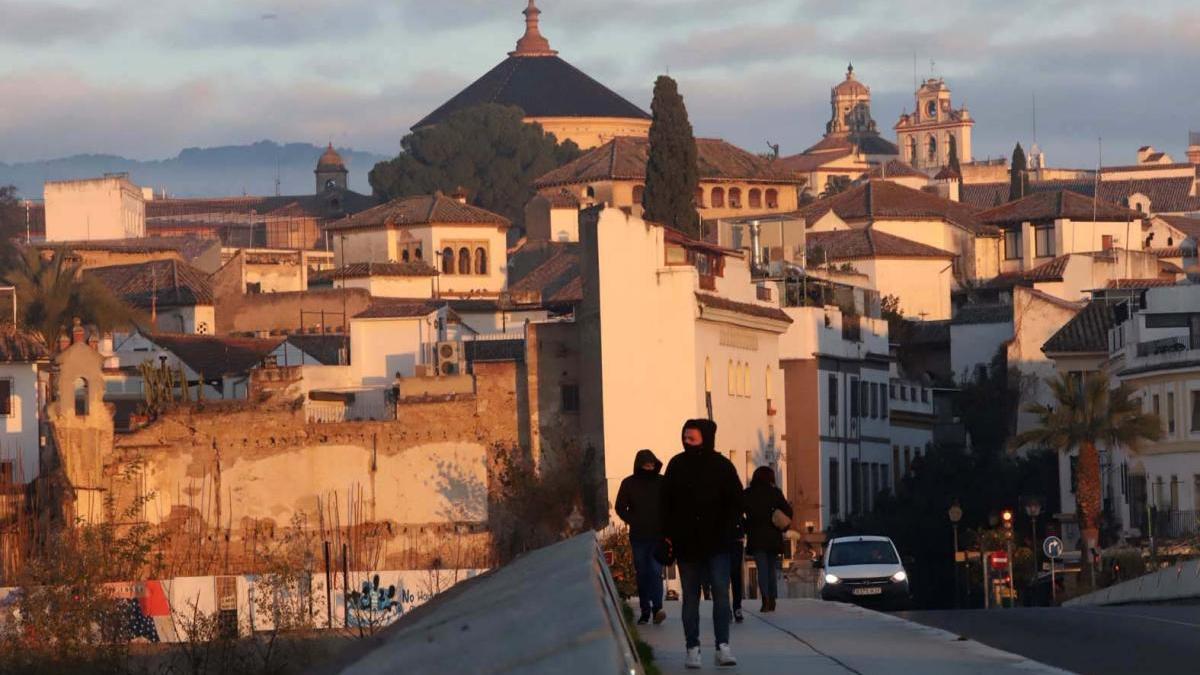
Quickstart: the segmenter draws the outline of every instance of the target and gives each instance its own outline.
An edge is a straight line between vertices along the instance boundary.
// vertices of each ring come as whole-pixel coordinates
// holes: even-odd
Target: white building
[[[779,364],[779,339],[792,321],[772,299],[772,288],[753,285],[747,261],[740,253],[699,242],[611,207],[582,212],[580,226],[583,299],[578,311],[581,368],[579,397],[587,403],[580,412],[583,442],[603,452],[608,497],[611,502],[622,479],[630,473],[637,450],[650,447],[665,461],[681,451],[680,430],[685,419],[709,417],[718,423],[717,449],[731,458],[744,481],[758,465],[771,465],[782,472],[784,389]]]
[[[103,178],[45,182],[44,189],[47,241],[85,241],[136,238],[145,236],[145,200],[142,189],[132,183],[126,174],[106,174]]]
[[[0,484],[15,482],[22,483],[35,479],[39,473],[40,438],[39,425],[40,416],[39,368],[49,363],[46,350],[39,342],[26,333],[15,330],[11,327],[0,328]]]

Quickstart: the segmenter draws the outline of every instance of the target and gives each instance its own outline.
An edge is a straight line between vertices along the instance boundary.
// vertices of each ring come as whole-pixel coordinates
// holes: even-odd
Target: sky
[[[679,80],[697,136],[723,138],[757,153],[778,142],[787,155],[818,141],[829,117],[829,89],[843,78],[848,61],[873,93],[873,116],[887,138],[900,112],[913,107],[914,75],[944,77],[958,105],[966,102],[975,120],[975,158],[1010,154],[1014,143],[1031,144],[1036,97],[1037,140],[1051,166],[1093,167],[1102,148],[1104,164],[1132,163],[1137,146],[1149,144],[1182,160],[1188,129],[1200,129],[1200,4],[1192,0],[951,0],[549,0],[540,0],[542,31],[565,59],[647,110],[654,78],[665,72]],[[524,29],[520,0],[0,0],[0,162],[28,161],[82,153],[109,153],[137,159],[169,158],[185,147],[250,143],[259,140],[323,142],[393,155],[409,126],[505,58]]]

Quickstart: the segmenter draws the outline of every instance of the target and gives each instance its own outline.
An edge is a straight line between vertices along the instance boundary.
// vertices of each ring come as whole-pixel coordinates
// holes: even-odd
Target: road
[[[966,637],[981,643],[1063,669],[1088,675],[1139,673],[1167,674],[1200,672],[1200,605],[1134,606],[1071,608],[1030,608],[950,611],[918,611],[898,613],[904,618]]]

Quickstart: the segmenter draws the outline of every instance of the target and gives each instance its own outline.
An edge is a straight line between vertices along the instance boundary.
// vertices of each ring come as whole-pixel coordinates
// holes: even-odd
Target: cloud
[[[104,37],[117,28],[123,20],[118,13],[99,7],[89,7],[64,4],[47,0],[0,0],[0,40],[25,45],[42,45],[76,39],[95,39]]]

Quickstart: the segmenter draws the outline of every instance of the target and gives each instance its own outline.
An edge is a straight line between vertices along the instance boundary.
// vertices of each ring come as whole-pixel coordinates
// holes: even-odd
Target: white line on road
[[[1062,607],[1063,610],[1081,613],[1112,617],[1129,617],[1170,624],[1194,628],[1200,628],[1200,623],[1187,622],[1140,614],[1124,612],[1110,612],[1080,609],[1072,607]]]

